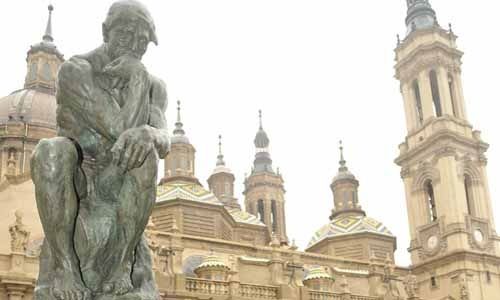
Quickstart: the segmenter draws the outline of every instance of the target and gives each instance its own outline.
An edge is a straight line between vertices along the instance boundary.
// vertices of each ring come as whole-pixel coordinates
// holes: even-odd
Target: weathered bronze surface
[[[150,41],[157,43],[153,21],[147,9],[141,4],[132,0],[124,0],[113,3],[103,24],[104,44],[89,53],[75,56],[63,63],[59,72],[57,92],[57,113],[58,137],[41,140],[34,152],[31,164],[31,173],[36,189],[36,200],[45,235],[40,261],[40,271],[35,292],[35,300],[51,299],[71,300],[90,299],[157,299],[158,295],[152,272],[150,252],[143,234],[155,201],[158,159],[165,156],[168,150],[168,140],[164,113],[167,103],[166,91],[163,82],[148,73],[141,61]]]

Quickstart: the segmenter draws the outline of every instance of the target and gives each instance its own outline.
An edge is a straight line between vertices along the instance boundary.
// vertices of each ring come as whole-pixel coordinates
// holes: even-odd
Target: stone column
[[[18,282],[18,281],[14,279],[8,280],[10,279],[2,279],[2,282],[4,286],[7,295],[7,299],[10,300],[23,300],[26,291],[28,287],[32,287],[34,285],[26,282]]]
[[[434,105],[432,96],[430,80],[427,70],[419,72],[418,79],[419,87],[422,105],[423,116],[424,122],[430,118],[435,117],[434,109]]]
[[[448,72],[444,67],[440,66],[436,72],[438,83],[439,92],[443,114],[444,115],[446,114],[451,116],[455,116],[453,109],[453,105],[448,81]],[[459,112],[454,112],[457,113]]]
[[[414,100],[414,95],[412,95],[411,89],[407,83],[401,85],[401,91],[403,98],[403,102],[405,111],[407,128],[408,132],[410,132],[415,128],[419,121],[418,118],[416,111],[417,110],[416,103],[415,98]]]

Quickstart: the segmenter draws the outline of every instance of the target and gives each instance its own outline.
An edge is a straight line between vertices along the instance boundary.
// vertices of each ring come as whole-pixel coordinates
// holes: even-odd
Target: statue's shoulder
[[[152,93],[151,92],[153,103],[154,103],[161,107],[162,107],[166,106],[167,100],[167,93],[166,86],[165,82],[161,79],[155,76],[150,74],[151,81],[151,85]]]

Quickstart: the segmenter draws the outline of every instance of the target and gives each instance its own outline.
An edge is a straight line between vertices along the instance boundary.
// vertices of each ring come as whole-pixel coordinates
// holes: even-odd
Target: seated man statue
[[[135,0],[122,0],[112,4],[102,28],[104,44],[89,53],[75,56],[62,64],[58,75],[57,100],[58,137],[41,140],[32,155],[31,172],[35,186],[37,204],[45,236],[40,262],[40,272],[35,291],[35,299],[85,300],[96,299],[157,299],[158,295],[151,268],[151,258],[143,233],[155,203],[158,160],[168,153],[168,140],[164,113],[167,103],[165,85],[148,73],[141,61],[150,41],[157,43],[154,23],[147,9]]]

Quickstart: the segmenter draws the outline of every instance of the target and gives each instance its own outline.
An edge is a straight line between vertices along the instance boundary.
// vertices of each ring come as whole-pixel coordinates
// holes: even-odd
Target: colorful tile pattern
[[[334,219],[328,224],[319,229],[314,235],[308,245],[310,247],[319,242],[327,238],[336,236],[345,235],[364,232],[368,232],[390,236],[393,236],[386,226],[385,226],[380,222],[374,219],[365,216],[357,215],[348,215],[344,216],[340,216]]]

